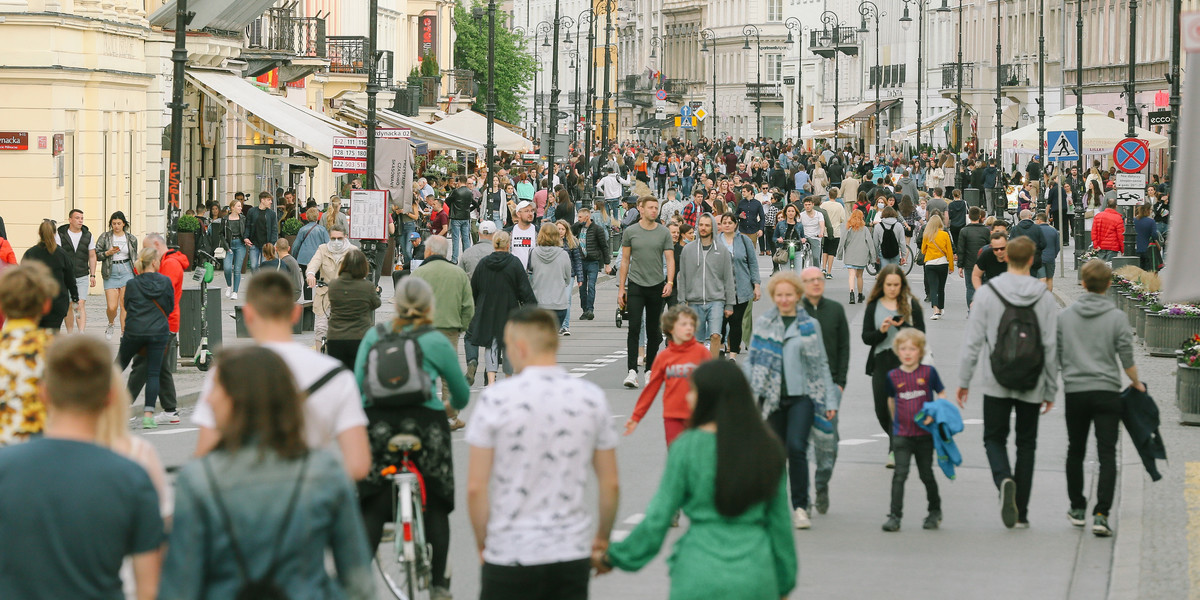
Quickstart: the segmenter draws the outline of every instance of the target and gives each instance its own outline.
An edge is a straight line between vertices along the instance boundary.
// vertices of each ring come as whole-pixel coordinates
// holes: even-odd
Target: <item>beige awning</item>
[[[448,131],[438,129],[434,125],[424,122],[419,119],[402,115],[383,108],[377,108],[377,118],[385,126],[411,129],[413,136],[427,142],[429,150],[460,150],[468,152],[479,153],[483,151],[483,145],[475,140],[466,138]],[[347,100],[338,112],[360,123],[366,123],[366,106],[354,100]]]

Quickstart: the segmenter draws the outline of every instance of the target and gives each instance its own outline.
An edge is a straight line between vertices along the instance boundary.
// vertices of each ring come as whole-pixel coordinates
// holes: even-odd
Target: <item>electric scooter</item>
[[[207,290],[214,277],[214,266],[215,258],[205,250],[196,249],[196,253],[200,258],[201,265],[194,273],[193,277],[200,282],[200,312],[201,338],[196,352],[194,356],[194,364],[202,372],[207,371],[213,360],[213,355],[209,347],[208,336],[207,305]]]

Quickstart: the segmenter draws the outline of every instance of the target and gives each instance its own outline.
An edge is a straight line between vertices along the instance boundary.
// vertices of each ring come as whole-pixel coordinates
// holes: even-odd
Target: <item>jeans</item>
[[[160,374],[166,349],[170,335],[142,335],[125,333],[122,337],[118,351],[118,365],[122,371],[128,366],[138,352],[144,349],[146,353],[147,372],[146,379],[145,411],[153,412],[158,397],[160,386]],[[130,385],[130,393],[132,397],[136,397],[135,392]]]
[[[831,479],[837,456],[838,445],[840,437],[838,433],[838,417],[836,416],[830,422],[833,428],[829,433],[815,427],[810,433],[812,444],[814,461],[816,465],[813,483],[817,495],[827,494],[829,483]]]
[[[605,199],[605,206],[608,216],[613,219],[618,219],[618,210],[620,202],[620,198],[614,198],[612,199]]]
[[[249,270],[256,270],[261,264],[263,260],[262,249],[256,245],[251,245],[248,250],[249,258]]]
[[[177,412],[177,393],[173,378],[173,373],[177,368],[178,347],[177,334],[171,333],[165,346],[158,379],[160,404],[164,412]],[[137,353],[133,358],[128,385],[132,398],[136,398],[147,382],[149,373],[147,357]]]
[[[1034,472],[1040,404],[1005,398],[999,398],[985,395],[983,410],[984,429],[983,438],[985,450],[991,469],[995,485],[999,488],[1003,479],[1014,478],[1016,485],[1016,502],[1018,510],[1018,520],[1025,521]],[[1016,453],[1015,476],[1010,465],[1007,449],[1007,440],[1010,429],[1009,419],[1014,410],[1016,414],[1015,425],[1015,437]]]
[[[775,244],[774,225],[765,225],[763,233],[759,240],[760,242],[760,249],[772,255],[775,251]]]
[[[560,328],[561,329],[566,327],[568,311],[567,309],[557,309],[549,311],[554,314]]]
[[[596,285],[600,267],[600,261],[583,260],[582,267],[584,278],[584,284],[580,290],[580,297],[581,309],[586,313],[593,312],[596,293]]]
[[[806,237],[805,242],[809,249],[809,261],[805,264],[799,267],[801,270],[810,266],[815,266],[819,267],[821,259],[823,247],[821,238]]]
[[[401,224],[402,234],[401,239],[398,243],[402,246],[405,258],[410,260],[412,257],[412,245],[410,241],[410,234],[416,232],[416,222],[411,221],[407,221]]]
[[[1002,216],[1006,205],[1006,198],[998,193],[996,188],[988,188],[984,190],[984,195],[986,200],[985,207],[986,213],[996,216]]]
[[[699,318],[696,327],[695,338],[702,343],[707,342],[712,335],[719,335],[724,317],[724,301],[718,301],[704,303],[687,303],[696,312]]]
[[[936,479],[933,470],[934,445],[932,435],[914,437],[900,436],[894,437],[895,466],[892,479],[890,515],[899,518],[903,517],[904,488],[910,469],[910,463],[914,457],[920,479],[925,485],[929,512],[940,511],[940,498]]]
[[[245,258],[247,253],[247,249],[243,241],[239,240],[233,240],[227,253],[223,261],[223,269],[227,287],[231,287],[235,293],[240,287],[242,272],[242,267],[245,262]]]
[[[667,177],[664,175],[656,177],[656,185],[657,195],[661,198],[665,197],[666,193],[667,185]]]
[[[944,309],[945,299],[945,287],[948,279],[949,267],[948,263],[938,265],[924,265],[924,271],[925,279],[929,294],[929,300],[932,307],[938,309]]]
[[[587,600],[591,571],[589,558],[572,561],[535,565],[504,566],[487,563],[482,565],[480,600]]]
[[[1122,406],[1119,391],[1088,391],[1067,393],[1065,397],[1065,415],[1068,437],[1068,444],[1066,464],[1067,492],[1073,509],[1086,509],[1087,499],[1083,494],[1084,482],[1084,461],[1086,453],[1089,428],[1094,422],[1099,466],[1099,472],[1096,487],[1096,504],[1092,513],[1108,515],[1112,505],[1117,474],[1116,451],[1120,429]]]
[[[880,268],[890,265],[900,265],[900,255],[895,256],[897,257],[889,258],[879,257]]]
[[[968,310],[972,303],[975,292],[976,291],[972,280],[972,273],[974,268],[974,264],[963,264],[963,277],[965,281],[966,299]]]
[[[450,224],[451,244],[453,257],[452,261],[457,263],[460,254],[460,250],[464,250],[470,246],[471,242],[470,220],[451,219]]]
[[[1107,262],[1112,260],[1118,254],[1117,251],[1101,249],[1097,251],[1097,257]]]
[[[682,197],[685,199],[691,198],[692,190],[694,186],[695,178],[693,177],[681,177],[681,187]]]
[[[725,318],[723,326],[723,332],[728,353],[739,353],[743,339],[744,334],[743,327],[743,321],[749,305],[749,301],[737,304],[732,307],[732,315]]]
[[[800,507],[808,511],[809,499],[808,446],[814,419],[814,404],[809,396],[792,396],[780,398],[780,407],[768,416],[768,423],[779,438],[784,442],[788,459],[787,464],[793,510]]]
[[[641,286],[632,282],[627,283],[627,310],[629,318],[629,325],[627,337],[627,369],[636,371],[640,336],[643,329],[643,310],[645,314],[644,329],[646,337],[646,354],[644,366],[646,372],[650,371],[662,340],[660,321],[665,300],[662,295],[665,282],[654,286]]]

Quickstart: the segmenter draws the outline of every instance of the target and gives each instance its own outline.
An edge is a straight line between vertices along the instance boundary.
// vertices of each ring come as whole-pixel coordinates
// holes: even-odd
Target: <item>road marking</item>
[[[876,434],[873,434],[872,437],[881,438],[885,438],[889,437],[888,434],[884,433],[880,433]]]
[[[187,432],[198,431],[198,428],[179,428],[181,429],[176,429],[161,431],[156,431],[146,432],[142,435],[169,435],[183,433]]]
[[[1188,569],[1192,590],[1200,589],[1200,462],[1188,462],[1185,466],[1185,475],[1184,494],[1188,509],[1187,537],[1190,557]]]
[[[620,542],[627,538],[630,533],[629,531],[619,530],[612,531],[610,536],[610,540],[614,542]]]
[[[581,378],[585,377],[588,373],[570,373],[571,376],[575,378]]]
[[[619,359],[613,358],[609,358],[605,358],[597,359],[592,362],[606,363],[605,364],[616,362]]]
[[[578,373],[589,373],[596,370],[596,367],[579,367],[577,368],[573,368],[571,372]]]
[[[644,518],[644,514],[640,513],[635,513],[624,520],[623,523],[627,525],[636,525],[640,523]]]
[[[964,425],[983,425],[983,419],[966,419],[963,421]]]
[[[840,440],[839,445],[853,446],[866,444],[878,442],[880,440],[870,439],[850,439],[846,440]]]

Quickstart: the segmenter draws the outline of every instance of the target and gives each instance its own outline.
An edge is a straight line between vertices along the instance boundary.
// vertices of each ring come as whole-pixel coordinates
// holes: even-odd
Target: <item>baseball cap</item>
[[[415,240],[420,240],[421,238],[421,234],[417,232],[413,232],[409,234],[409,239],[410,241]]]
[[[520,201],[516,206],[516,210],[519,211],[527,207],[533,206],[531,205],[533,204],[529,201]]]
[[[484,221],[479,224],[479,232],[482,234],[488,234],[495,233],[497,228],[493,222],[489,221]]]

